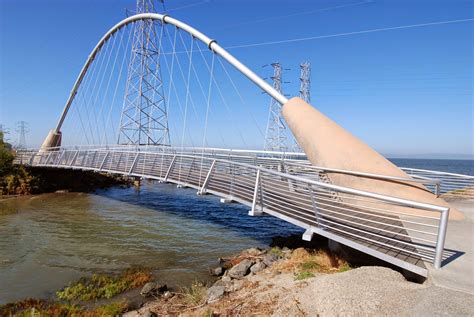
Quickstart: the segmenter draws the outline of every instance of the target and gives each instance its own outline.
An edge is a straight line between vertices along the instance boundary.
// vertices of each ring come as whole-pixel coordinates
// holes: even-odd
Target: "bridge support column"
[[[48,134],[41,146],[39,151],[42,152],[47,152],[55,149],[61,146],[61,142],[62,136],[61,132],[54,129],[52,129]]]
[[[404,178],[410,178],[407,174],[359,139],[354,136],[313,107],[296,96],[283,105],[282,114],[298,143],[304,151],[312,165],[316,166],[367,173],[399,177]],[[328,172],[328,178],[332,184],[384,195],[445,207],[449,207],[448,203],[432,194],[427,188],[420,184],[400,181],[395,182],[367,177],[350,175],[342,173],[334,173]],[[440,216],[434,212],[391,205],[391,210],[410,214],[426,216]],[[464,214],[451,207],[449,218],[459,220],[464,219]],[[374,203],[373,207],[383,208],[387,205]],[[353,202],[362,205],[366,202]]]
[[[302,238],[305,241],[309,241],[309,243],[312,239],[314,234],[312,230],[310,229],[308,229],[303,233]]]
[[[264,213],[260,210],[251,209],[250,211],[249,209],[248,215],[251,216],[262,216],[263,214]]]

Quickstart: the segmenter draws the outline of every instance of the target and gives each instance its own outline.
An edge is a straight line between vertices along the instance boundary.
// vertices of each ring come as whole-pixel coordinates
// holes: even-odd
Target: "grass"
[[[274,255],[278,257],[284,257],[284,254],[282,250],[278,247],[272,247],[269,251],[269,253]]]
[[[78,281],[59,291],[56,294],[59,299],[70,301],[74,300],[87,301],[105,298],[109,299],[116,295],[126,291],[143,285],[151,280],[151,274],[149,269],[135,268],[133,269],[129,269],[120,274],[115,276],[111,276],[103,274],[95,274],[89,278],[82,278]]]
[[[122,301],[118,301],[106,304],[94,309],[92,313],[96,314],[98,316],[117,316],[127,310],[128,306],[127,302],[124,300],[120,300]]]
[[[339,267],[339,272],[344,272],[348,271],[352,269],[350,265],[347,263],[345,263]]]
[[[314,274],[308,271],[301,271],[297,273],[295,273],[295,277],[294,279],[298,281],[298,280],[302,280],[316,276]]]
[[[184,288],[183,291],[184,298],[186,303],[189,305],[195,306],[203,304],[206,300],[207,296],[207,288],[203,283],[195,281],[192,284],[189,288]]]
[[[304,262],[299,264],[299,268],[302,270],[308,271],[309,270],[316,270],[320,268],[320,264],[319,264],[314,261],[310,260],[311,261]]]
[[[204,312],[202,315],[202,317],[213,317],[214,315],[213,310],[211,310],[210,308],[205,311]]]
[[[55,301],[50,302],[43,300],[31,299],[27,299],[22,301],[6,304],[0,306],[0,316],[34,317],[39,316],[39,317],[46,316],[71,316],[94,317],[116,316],[124,312],[128,307],[127,303],[123,301],[114,302],[103,305],[93,309],[88,310],[75,304],[62,303]]]
[[[272,267],[272,271],[293,272],[296,280],[301,280],[313,276],[317,273],[334,273],[347,271],[351,269],[350,265],[343,259],[336,254],[330,252],[330,251],[323,249],[315,251],[313,250],[309,251],[303,248],[299,248],[294,250],[290,258],[286,260],[275,263]]]

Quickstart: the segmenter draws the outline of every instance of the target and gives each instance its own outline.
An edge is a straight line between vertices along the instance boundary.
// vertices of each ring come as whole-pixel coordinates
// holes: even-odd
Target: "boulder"
[[[279,257],[277,255],[270,253],[269,253],[265,255],[263,259],[263,263],[267,266],[271,266],[274,262],[278,261]]]
[[[173,294],[169,291],[165,291],[162,296],[162,298],[167,299],[171,299],[169,298],[173,297]]]
[[[255,274],[261,271],[267,267],[267,266],[264,262],[260,261],[250,267],[250,271]]]
[[[224,271],[224,268],[219,266],[214,268],[209,268],[209,273],[213,276],[219,276],[223,275]]]
[[[209,303],[213,302],[217,300],[223,296],[225,292],[225,287],[221,285],[214,285],[207,290],[207,302]]]
[[[220,279],[224,282],[231,282],[232,278],[230,277],[231,276],[225,275]]]
[[[140,290],[140,295],[142,295],[144,297],[148,297],[157,295],[167,290],[167,286],[166,284],[162,284],[155,282],[148,282],[143,286],[141,292]]]
[[[250,248],[246,250],[243,253],[247,254],[251,256],[259,256],[263,254],[265,252],[258,248]]]
[[[233,285],[232,281],[228,281],[218,280],[212,285],[215,286],[223,286],[225,292],[229,292],[233,291]]]
[[[233,281],[232,290],[230,290],[234,292],[237,291],[243,287],[245,281],[243,280],[235,280]]]
[[[248,274],[250,268],[254,262],[248,259],[244,259],[238,264],[231,268],[228,272],[228,274],[231,278],[238,279],[242,278]]]

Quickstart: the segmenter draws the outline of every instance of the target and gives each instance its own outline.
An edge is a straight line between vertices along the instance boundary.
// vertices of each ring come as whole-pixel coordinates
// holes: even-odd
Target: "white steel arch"
[[[286,103],[288,99],[266,82],[217,43],[217,41],[210,38],[196,29],[182,22],[167,15],[152,13],[144,13],[131,16],[121,21],[114,26],[101,38],[88,57],[71,91],[60,118],[54,132],[59,133],[66,116],[81,83],[89,67],[97,54],[106,42],[112,35],[123,27],[131,23],[141,20],[148,20],[148,19],[161,21],[165,24],[171,24],[188,33],[205,44],[213,52],[220,56],[272,97],[282,104]]]

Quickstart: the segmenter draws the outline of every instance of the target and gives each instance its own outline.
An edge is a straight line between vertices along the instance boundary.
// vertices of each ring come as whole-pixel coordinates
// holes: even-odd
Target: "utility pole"
[[[26,147],[26,133],[28,133],[29,132],[28,123],[24,121],[19,121],[18,123],[17,121],[16,132],[18,132],[20,135],[19,140],[17,146],[18,149],[25,149]]]
[[[118,140],[118,144],[149,145],[159,145],[170,146],[167,109],[165,101],[163,82],[161,76],[160,62],[161,38],[160,29],[161,23],[153,20],[141,20],[136,22],[133,37],[131,57],[128,68],[128,73],[125,97],[121,116]],[[137,0],[136,13],[155,12],[154,0]]]
[[[283,120],[281,116],[281,107],[280,103],[273,98],[271,98],[270,104],[268,121],[267,126],[265,138],[264,151],[287,151],[287,144],[286,127]],[[271,78],[273,81],[273,86],[278,92],[282,93],[282,68],[281,63],[278,62],[270,64],[273,68],[273,75]]]

